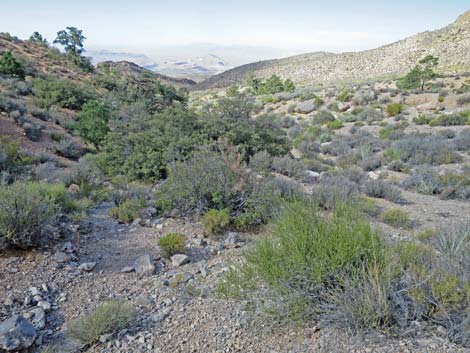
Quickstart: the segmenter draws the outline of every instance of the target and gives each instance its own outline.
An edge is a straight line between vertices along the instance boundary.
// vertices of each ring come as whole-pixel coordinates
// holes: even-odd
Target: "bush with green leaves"
[[[442,114],[435,118],[429,121],[429,125],[432,126],[451,126],[466,125],[470,125],[470,111],[465,112],[450,114]]]
[[[10,51],[6,51],[0,55],[0,75],[6,75],[16,77],[23,79],[25,78],[25,70],[22,64],[15,57]]]
[[[349,90],[347,89],[343,89],[336,97],[337,100],[341,102],[346,102],[350,101],[353,97],[353,93]]]
[[[383,221],[388,224],[394,227],[398,227],[405,228],[405,229],[410,228],[412,222],[407,212],[403,211],[402,209],[396,208],[390,208],[392,209],[385,210],[381,215]]]
[[[158,245],[160,248],[163,257],[169,258],[174,255],[184,253],[185,249],[185,242],[186,238],[183,234],[177,233],[170,233],[164,236],[163,236],[158,239]]]
[[[29,183],[20,183],[18,182],[11,185],[0,185],[0,246],[11,246],[21,248],[28,248],[38,246],[45,240],[45,226],[53,223],[60,209],[58,198],[63,196],[61,189],[59,195],[54,191],[44,185]]]
[[[111,113],[108,108],[104,104],[94,100],[92,100],[84,104],[76,122],[73,126],[75,130],[79,133],[79,135],[87,141],[92,143],[97,147],[101,145],[109,130],[108,125],[111,115]]]
[[[335,121],[336,120],[334,115],[330,112],[325,110],[320,110],[314,117],[314,122],[319,124],[323,124]]]
[[[292,177],[298,177],[304,169],[302,162],[293,158],[289,156],[284,156],[282,157],[273,157],[272,167],[274,171],[281,174]]]
[[[399,103],[392,103],[387,106],[386,111],[388,115],[388,116],[393,117],[399,115],[403,110],[403,104]]]
[[[230,224],[230,215],[229,211],[225,209],[221,210],[213,209],[209,210],[202,216],[201,221],[204,227],[204,230],[209,234],[216,234],[222,231],[226,227]]]
[[[123,223],[130,223],[137,219],[139,215],[139,211],[146,206],[145,200],[139,199],[127,199],[120,203],[114,207],[109,211],[110,216],[114,218]]]
[[[33,91],[36,103],[41,107],[49,109],[55,106],[79,111],[86,102],[94,98],[95,92],[89,87],[79,84],[67,79],[60,79],[58,80],[37,78],[33,82]]]
[[[283,80],[276,75],[272,75],[272,76],[266,79],[260,79],[255,76],[253,72],[249,72],[246,78],[246,82],[247,84],[255,95],[274,94],[282,92],[291,92],[295,91],[295,85],[293,81],[289,79]]]
[[[384,261],[383,246],[378,236],[369,224],[361,219],[351,206],[339,205],[331,217],[324,218],[317,207],[309,200],[287,203],[273,225],[271,234],[260,240],[244,254],[244,262],[241,268],[233,268],[219,285],[219,292],[224,295],[239,297],[256,302],[256,307],[260,307],[265,314],[274,316],[276,320],[286,321],[293,320],[301,322],[313,318],[318,311],[320,303],[325,299],[323,296],[327,288],[340,285],[341,278],[347,274],[353,276],[369,266],[382,266]]]
[[[79,341],[80,342],[85,345],[91,345],[97,342],[103,334],[114,334],[128,327],[135,318],[135,309],[133,305],[127,302],[115,301],[110,301],[100,305],[92,312],[70,323],[66,332],[68,336]]]

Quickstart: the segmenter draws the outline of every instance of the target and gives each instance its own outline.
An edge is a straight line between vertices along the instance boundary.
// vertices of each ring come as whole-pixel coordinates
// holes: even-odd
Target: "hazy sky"
[[[339,0],[289,0],[281,1],[259,0],[134,0],[130,1],[116,0],[81,0],[77,1],[57,0],[0,0],[0,31],[6,31],[25,39],[34,31],[39,31],[50,40],[54,38],[57,31],[69,25],[82,28],[88,39],[86,43],[89,47],[141,51],[164,45],[179,45],[191,43],[213,43],[229,45],[238,44],[293,49],[300,51],[324,50],[337,52],[372,48],[422,31],[440,28],[452,22],[457,16],[470,8],[470,2],[466,0],[391,0],[387,1]]]

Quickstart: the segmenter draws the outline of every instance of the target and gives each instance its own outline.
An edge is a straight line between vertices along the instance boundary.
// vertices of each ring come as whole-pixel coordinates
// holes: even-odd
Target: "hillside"
[[[24,81],[17,78],[0,77],[0,140],[6,140],[18,144],[24,153],[33,156],[41,155],[50,159],[56,159],[63,165],[71,165],[87,150],[87,146],[79,135],[73,132],[73,125],[78,118],[83,104],[88,100],[101,99],[105,96],[115,95],[135,101],[145,97],[150,100],[165,96],[165,89],[169,92],[195,85],[194,81],[186,79],[178,79],[155,73],[130,62],[109,62],[101,63],[90,70],[82,68],[57,49],[19,39],[8,34],[0,34],[0,55],[9,51],[23,65],[26,77]]]
[[[196,86],[200,90],[225,87],[243,82],[247,72],[253,71],[258,77],[268,77],[275,74],[283,78],[289,78],[299,85],[357,82],[372,79],[398,75],[403,73],[413,67],[418,60],[427,54],[432,54],[439,57],[440,61],[439,70],[444,73],[454,73],[470,70],[470,10],[462,15],[453,23],[442,29],[420,33],[400,41],[371,50],[338,54],[324,53],[312,53],[300,55],[278,60],[263,61],[241,66],[212,77]]]

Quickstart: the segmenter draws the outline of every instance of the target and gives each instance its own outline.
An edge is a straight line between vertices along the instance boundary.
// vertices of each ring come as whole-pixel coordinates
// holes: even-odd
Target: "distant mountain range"
[[[200,81],[235,67],[256,61],[269,59],[286,57],[295,53],[291,51],[279,49],[262,47],[240,46],[224,46],[212,44],[193,44],[181,46],[170,46],[147,50],[147,54],[122,51],[116,51],[104,49],[88,49],[87,56],[91,57],[93,64],[97,64],[101,62],[112,61],[118,62],[123,61],[132,62],[138,65],[163,75],[188,78]]]
[[[470,72],[470,10],[463,14],[453,23],[439,30],[423,32],[402,40],[371,50],[336,54],[324,52],[307,53],[277,60],[260,61],[237,67],[214,76],[198,84],[195,88],[200,89],[221,88],[243,82],[248,72],[254,72],[257,77],[268,77],[275,74],[285,79],[289,78],[299,85],[350,83],[399,75],[411,69],[420,59],[429,54],[439,57],[439,65],[438,70],[443,73],[453,73]]]

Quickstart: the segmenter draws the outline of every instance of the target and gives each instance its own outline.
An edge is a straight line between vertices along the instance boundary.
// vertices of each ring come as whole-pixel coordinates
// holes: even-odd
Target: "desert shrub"
[[[27,248],[40,245],[44,234],[45,226],[54,222],[59,209],[56,199],[50,194],[41,192],[34,184],[20,183],[15,183],[8,186],[0,185],[0,245],[12,246],[22,248]]]
[[[277,172],[284,175],[294,177],[298,176],[304,168],[302,162],[298,160],[294,159],[289,156],[284,156],[282,157],[274,157],[272,164],[273,169]]]
[[[361,161],[361,168],[365,171],[372,171],[377,169],[381,167],[381,159],[378,157],[372,156],[374,157],[367,158]]]
[[[408,136],[403,139],[394,142],[391,147],[391,150],[388,152],[389,156],[394,154],[396,157],[404,162],[409,162],[415,164],[428,164],[437,165],[451,163],[461,160],[455,152],[456,147],[454,143],[439,135],[416,135],[414,136]]]
[[[86,345],[90,345],[96,343],[103,334],[113,334],[127,327],[131,323],[135,316],[135,310],[132,304],[118,301],[111,301],[100,305],[95,310],[83,317],[72,322],[67,329],[67,334],[71,337]]]
[[[344,126],[342,121],[338,119],[336,119],[327,123],[327,127],[331,129],[339,129],[343,127]]]
[[[78,159],[82,156],[84,155],[85,151],[83,147],[81,146],[76,142],[71,139],[69,139],[65,138],[65,139],[60,140],[60,142],[55,145],[56,152],[61,155],[67,158],[74,159]]]
[[[448,139],[452,139],[456,137],[456,132],[451,129],[444,129],[446,130],[442,130],[438,132],[443,136]]]
[[[441,198],[446,199],[455,199],[470,200],[470,174],[464,172],[459,174],[447,173],[443,175],[439,176],[439,181],[443,187],[441,195]]]
[[[470,151],[470,129],[466,129],[459,132],[454,141],[455,145],[456,145],[458,150],[461,151]]]
[[[158,239],[158,246],[160,247],[161,251],[163,257],[169,258],[174,255],[184,253],[185,247],[185,241],[186,237],[182,234],[178,233],[170,233],[164,236],[163,236]]]
[[[463,105],[470,104],[470,94],[464,94],[466,95],[461,95],[457,97],[457,104],[459,105]]]
[[[224,209],[231,206],[235,193],[235,187],[237,183],[238,176],[235,171],[231,169],[227,161],[219,153],[206,149],[194,153],[191,159],[183,162],[177,162],[173,164],[169,171],[168,178],[162,186],[158,193],[159,197],[159,204],[160,208],[169,209],[177,209],[184,214],[195,214],[198,216],[205,213],[208,209]]]
[[[433,235],[430,241],[434,248],[443,254],[457,266],[461,266],[463,271],[470,270],[470,220],[463,220],[455,224],[448,228],[439,228]]]
[[[20,78],[20,79],[24,79],[25,75],[25,69],[23,65],[13,55],[10,51],[4,51],[0,56],[0,74],[7,75]]]
[[[52,120],[51,114],[47,111],[47,110],[36,107],[33,107],[29,109],[30,114],[39,119],[43,121],[48,121]]]
[[[403,105],[399,103],[392,103],[387,106],[386,111],[389,117],[390,116],[395,116],[400,114],[403,110]]]
[[[33,82],[33,90],[37,104],[41,107],[49,109],[54,106],[76,110],[81,109],[83,105],[89,100],[93,99],[95,93],[89,88],[78,84],[66,79],[56,80],[35,79]]]
[[[313,196],[317,201],[320,207],[327,209],[334,209],[338,203],[350,202],[354,202],[358,196],[359,188],[357,184],[343,176],[328,176],[321,178],[320,183],[314,191]]]
[[[319,321],[324,325],[332,326],[350,331],[357,334],[366,331],[373,330],[389,334],[395,330],[394,326],[397,324],[396,315],[401,308],[400,298],[397,294],[400,293],[399,287],[390,269],[384,269],[373,266],[368,268],[360,269],[357,275],[352,278],[347,276],[343,279],[341,288],[335,287],[327,289],[325,296],[327,299],[320,306],[320,310]]]
[[[430,123],[433,119],[432,117],[424,115],[425,114],[421,114],[417,117],[413,118],[413,122],[417,125],[426,125]]]
[[[123,223],[130,223],[136,219],[137,219],[139,215],[139,211],[146,206],[145,200],[139,199],[127,199],[113,208],[109,212],[110,216],[114,218]]]
[[[442,191],[442,187],[438,177],[436,174],[429,170],[415,170],[412,174],[401,182],[401,186],[406,189],[414,189],[420,193],[429,195],[438,194]]]
[[[324,301],[326,288],[337,285],[342,276],[355,274],[358,270],[375,265],[380,266],[383,259],[382,246],[377,234],[349,207],[343,205],[337,208],[331,218],[323,218],[317,208],[308,201],[301,201],[286,204],[283,211],[274,222],[271,235],[259,241],[245,253],[243,267],[233,269],[221,283],[219,289],[221,294],[255,300],[257,307],[261,307],[264,313],[273,316],[277,320],[285,321],[296,320],[302,321],[310,319],[318,312],[319,304]],[[264,298],[258,302],[255,298]]]
[[[314,122],[320,124],[322,124],[334,121],[336,120],[334,116],[331,112],[324,110],[320,110],[314,117]]]
[[[27,109],[23,102],[20,101],[15,99],[4,97],[0,95],[0,111],[7,113],[10,117],[13,112],[18,112],[20,116],[26,115]]]
[[[249,164],[249,168],[250,168],[259,173],[268,173],[271,169],[271,167],[273,159],[266,151],[260,151],[262,152],[258,152],[250,158]]]
[[[382,198],[395,203],[399,203],[403,201],[401,197],[401,193],[399,189],[387,182],[382,180],[369,180],[364,183],[363,186],[364,191],[368,196],[378,198]]]
[[[392,208],[382,212],[381,217],[384,222],[394,227],[398,227],[405,228],[405,229],[410,228],[411,224],[411,220],[408,214],[404,211],[398,208]]]
[[[375,91],[372,89],[364,89],[366,90],[361,90],[356,92],[353,97],[352,100],[355,104],[361,105],[365,105],[375,101],[377,99],[377,95]]]
[[[40,140],[41,138],[41,127],[29,122],[25,122],[22,126],[26,136],[29,140],[36,142]]]
[[[430,126],[450,126],[465,125],[469,125],[470,123],[470,115],[467,113],[455,113],[453,114],[443,114],[431,120],[429,123]]]
[[[108,125],[108,121],[110,120],[111,114],[108,108],[103,104],[97,101],[93,100],[84,104],[77,120],[73,127],[79,134],[83,138],[87,141],[92,143],[96,146],[100,146],[109,130]]]
[[[353,96],[353,95],[351,91],[347,89],[343,89],[336,97],[336,99],[341,102],[347,102],[351,100]]]
[[[373,108],[368,107],[363,110],[357,115],[358,120],[368,122],[366,123],[371,123],[377,121],[381,121],[385,118],[383,114],[380,110]]]
[[[218,233],[224,229],[224,228],[230,224],[230,215],[228,210],[216,210],[212,209],[207,211],[201,219],[203,225],[206,232],[210,234],[214,234]]]

